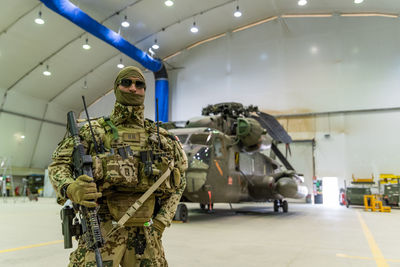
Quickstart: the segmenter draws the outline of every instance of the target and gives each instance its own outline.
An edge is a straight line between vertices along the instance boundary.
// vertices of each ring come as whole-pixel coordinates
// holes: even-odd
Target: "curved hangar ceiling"
[[[80,95],[85,95],[90,104],[109,91],[112,87],[113,79],[118,71],[117,64],[134,65],[138,64],[118,51],[47,8],[37,0],[3,0],[0,15],[0,123],[8,126],[2,133],[0,144],[0,157],[13,158],[13,166],[36,168],[45,168],[49,162],[49,155],[64,132],[65,114],[68,110],[81,111]],[[283,21],[291,14],[319,14],[366,13],[397,13],[400,7],[399,0],[367,1],[357,5],[351,0],[310,0],[303,6],[299,5],[298,0],[172,0],[173,6],[166,5],[164,0],[122,0],[118,1],[96,0],[72,0],[71,2],[93,18],[108,28],[118,33],[128,41],[144,51],[148,51],[151,46],[155,57],[167,59],[183,49],[188,49],[209,39],[257,22],[266,22],[269,18]],[[124,19],[129,23],[129,27],[120,26]],[[192,33],[191,29],[195,25],[199,32]],[[241,16],[234,16],[234,12],[240,10]],[[26,136],[31,140],[22,140],[20,136]],[[156,50],[155,43],[159,46]]]

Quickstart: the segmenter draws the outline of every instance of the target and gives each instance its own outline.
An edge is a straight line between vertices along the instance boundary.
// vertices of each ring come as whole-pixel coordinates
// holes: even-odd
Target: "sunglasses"
[[[119,84],[124,87],[128,88],[134,83],[136,88],[141,89],[145,89],[146,85],[145,87],[145,82],[138,80],[132,81],[134,80],[128,79],[122,79]]]

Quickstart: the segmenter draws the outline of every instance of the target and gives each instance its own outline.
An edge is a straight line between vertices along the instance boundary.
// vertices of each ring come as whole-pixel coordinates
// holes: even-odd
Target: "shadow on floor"
[[[214,208],[212,212],[205,211],[200,209],[189,208],[189,218],[188,223],[193,223],[207,221],[211,221],[222,220],[228,218],[244,216],[259,217],[267,217],[277,219],[284,219],[296,217],[304,213],[297,211],[290,211],[290,207],[288,213],[284,213],[280,210],[279,212],[274,212],[272,207],[266,206],[267,207],[251,206],[242,206],[242,207],[230,209],[231,208]]]

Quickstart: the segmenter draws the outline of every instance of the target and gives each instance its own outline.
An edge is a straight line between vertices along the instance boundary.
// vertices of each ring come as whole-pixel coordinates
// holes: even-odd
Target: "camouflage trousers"
[[[162,246],[160,233],[152,227],[122,227],[116,231],[109,237],[106,240],[104,247],[100,249],[104,267],[116,267],[120,266],[125,267],[151,267],[155,266],[160,267],[167,267],[168,265],[165,258],[164,250]],[[97,267],[94,252],[87,249],[82,238],[78,244],[78,248],[70,254],[70,260],[69,267]],[[101,222],[101,227],[103,238],[109,232],[112,227],[111,221]]]

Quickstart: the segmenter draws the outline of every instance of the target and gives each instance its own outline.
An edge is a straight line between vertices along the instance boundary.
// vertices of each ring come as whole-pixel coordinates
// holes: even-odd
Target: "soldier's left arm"
[[[165,198],[161,198],[161,206],[157,214],[154,219],[154,223],[158,226],[159,230],[162,232],[165,227],[169,227],[175,215],[176,210],[186,186],[186,181],[184,173],[188,167],[187,157],[184,151],[180,142],[175,140],[173,142],[174,166],[174,170],[172,171],[174,176],[179,175],[180,177],[180,183],[175,185],[175,191],[170,194],[168,194]]]
[[[70,136],[61,141],[52,156],[52,163],[48,166],[49,174],[49,178],[51,183],[57,194],[57,203],[62,205],[66,202],[67,198],[63,188],[65,188],[74,181],[72,167],[72,157],[74,146],[73,140]]]

